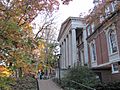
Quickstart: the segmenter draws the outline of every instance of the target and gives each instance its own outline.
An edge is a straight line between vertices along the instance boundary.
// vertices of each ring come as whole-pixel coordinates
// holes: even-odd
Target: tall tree
[[[31,63],[34,58],[33,57],[31,51],[36,47],[34,38],[32,37],[34,36],[32,30],[32,26],[31,28],[30,24],[38,14],[43,13],[46,11],[48,12],[52,12],[54,10],[58,9],[59,3],[57,0],[21,0],[0,0],[0,60],[1,60],[7,64],[5,65],[7,65],[13,69],[15,68],[15,67],[20,69],[20,72],[22,68],[20,67],[26,67],[30,66]]]

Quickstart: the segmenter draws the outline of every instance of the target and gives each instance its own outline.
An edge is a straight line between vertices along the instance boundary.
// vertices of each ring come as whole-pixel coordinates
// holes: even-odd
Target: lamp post
[[[61,84],[61,76],[60,71],[61,69],[60,64],[60,60],[61,54],[57,54],[58,58],[58,76],[60,84]]]

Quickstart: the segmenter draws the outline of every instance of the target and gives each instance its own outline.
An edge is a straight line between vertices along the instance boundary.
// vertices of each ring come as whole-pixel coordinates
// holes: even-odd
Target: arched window
[[[117,43],[116,34],[114,30],[110,30],[109,35],[110,47],[111,53],[113,53],[117,52]]]
[[[95,62],[96,60],[96,52],[95,43],[91,43],[91,56],[92,62]]]

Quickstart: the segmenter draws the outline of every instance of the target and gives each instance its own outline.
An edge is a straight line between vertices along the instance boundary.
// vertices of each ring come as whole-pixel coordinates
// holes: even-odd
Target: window
[[[109,36],[110,48],[111,53],[113,53],[117,52],[117,45],[116,34],[114,30],[110,30]]]
[[[91,43],[91,58],[92,62],[95,62],[96,60],[96,52],[95,43]]]
[[[110,14],[110,7],[108,5],[105,9],[106,19]]]
[[[106,18],[113,12],[115,11],[115,3],[113,2],[111,3],[105,8]]]
[[[92,28],[92,32],[94,32],[94,23],[92,23],[91,28]]]
[[[100,15],[100,22],[101,24],[104,20],[104,19],[103,15]]]
[[[118,73],[119,71],[118,65],[119,64],[115,63],[113,64],[112,65],[112,73]]]
[[[79,39],[79,44],[82,44],[83,42],[83,34],[80,34]]]
[[[87,34],[89,37],[90,33],[90,24],[87,28]]]

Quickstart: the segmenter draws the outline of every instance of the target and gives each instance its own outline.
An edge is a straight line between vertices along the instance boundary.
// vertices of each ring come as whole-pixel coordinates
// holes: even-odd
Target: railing
[[[81,87],[87,88],[84,90],[96,90],[96,89],[85,85],[72,80],[68,80],[69,84],[69,88],[68,86],[66,87],[65,85],[64,90],[79,90],[81,89],[76,89],[71,86],[71,83],[76,84],[80,87],[83,86]]]

